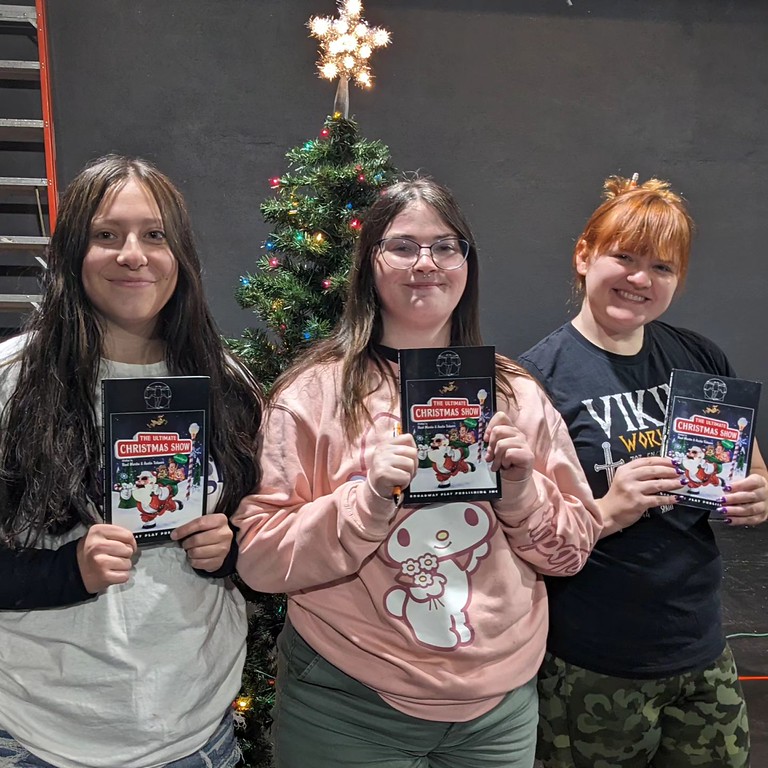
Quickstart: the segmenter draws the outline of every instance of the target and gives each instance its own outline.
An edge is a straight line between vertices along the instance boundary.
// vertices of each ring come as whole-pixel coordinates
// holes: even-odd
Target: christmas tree
[[[349,80],[368,88],[372,80],[368,60],[373,48],[388,44],[389,34],[381,28],[370,28],[361,18],[362,6],[359,0],[341,0],[339,19],[312,17],[308,25],[321,44],[320,75],[330,80],[339,79],[333,114],[326,119],[318,136],[287,152],[288,170],[268,181],[275,194],[261,205],[262,216],[272,226],[253,274],[242,275],[236,296],[241,306],[254,312],[261,326],[244,331],[241,339],[229,341],[232,348],[251,369],[266,389],[306,346],[330,334],[341,314],[353,249],[366,212],[382,188],[393,182],[396,173],[385,144],[360,138],[356,122],[348,117]],[[249,638],[241,692],[233,704],[236,728],[246,767],[268,768],[272,765],[267,733],[274,696],[276,640],[285,619],[285,596],[257,594],[240,584],[250,603]]]
[[[269,181],[276,194],[261,205],[263,218],[275,227],[264,243],[255,273],[242,276],[236,298],[242,307],[252,310],[262,322],[262,327],[246,330],[241,339],[231,343],[233,348],[264,384],[270,384],[308,343],[329,335],[341,312],[353,247],[366,210],[376,198],[380,189],[392,181],[394,173],[387,147],[380,142],[360,139],[356,122],[337,112],[327,118],[319,136],[287,152],[289,170]]]

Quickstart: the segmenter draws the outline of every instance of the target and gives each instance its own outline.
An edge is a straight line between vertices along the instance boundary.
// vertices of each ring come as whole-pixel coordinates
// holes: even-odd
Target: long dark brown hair
[[[381,381],[392,380],[391,370],[376,349],[382,338],[381,304],[376,290],[373,260],[379,242],[393,220],[410,205],[421,201],[431,207],[446,225],[469,244],[466,287],[452,315],[450,345],[455,346],[474,346],[482,344],[479,315],[479,268],[476,244],[469,225],[451,192],[430,178],[416,178],[398,182],[385,189],[367,212],[356,246],[343,314],[332,336],[312,347],[276,381],[271,393],[272,401],[301,372],[315,365],[342,360],[342,386],[339,404],[341,420],[346,434],[350,439],[359,434],[370,417],[365,406],[365,398],[379,387]],[[506,358],[497,355],[497,374],[497,387],[513,402],[514,396],[508,376],[529,376],[525,370]],[[372,363],[378,375],[372,377],[370,369]]]
[[[62,197],[57,224],[50,243],[41,306],[27,325],[28,336],[17,358],[8,362],[2,375],[18,374],[17,384],[3,412],[3,436],[0,448],[0,528],[6,545],[36,544],[42,535],[64,533],[80,522],[87,525],[97,520],[93,510],[102,510],[101,437],[94,408],[104,333],[101,319],[86,296],[81,275],[92,220],[104,198],[133,178],[151,194],[160,210],[168,245],[179,266],[176,289],[159,316],[157,335],[165,344],[165,360],[172,375],[205,375],[211,378],[212,404],[211,453],[224,482],[218,510],[230,516],[240,499],[256,487],[261,476],[254,454],[261,417],[260,390],[250,374],[227,354],[203,293],[200,264],[184,199],[169,179],[144,159],[109,155],[92,162],[71,182]]]

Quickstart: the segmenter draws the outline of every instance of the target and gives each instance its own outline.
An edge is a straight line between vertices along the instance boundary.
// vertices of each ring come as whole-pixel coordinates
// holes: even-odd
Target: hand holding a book
[[[598,502],[604,521],[604,536],[634,524],[648,509],[674,503],[668,494],[679,491],[686,483],[670,457],[648,456],[632,460],[617,469],[607,493]]]
[[[768,517],[768,481],[763,473],[754,472],[745,478],[734,481],[729,491],[724,494],[724,504],[717,510],[724,516],[727,523],[740,526],[757,525],[765,522]]]
[[[84,586],[89,593],[95,594],[114,584],[121,584],[128,581],[133,563],[132,558],[138,548],[132,533],[125,528],[109,524],[95,524],[89,528],[86,535],[79,540],[77,547],[77,560]]]
[[[171,535],[171,539],[179,541],[186,552],[190,564],[193,568],[210,572],[214,572],[221,568],[232,546],[233,533],[228,523],[228,518],[223,513],[214,513],[201,516],[175,529]]]
[[[497,411],[489,422],[485,434],[487,445],[485,460],[491,464],[490,468],[492,472],[500,471],[503,479],[514,482],[527,479],[531,475],[534,459],[534,455],[524,434],[516,427],[512,423],[508,415],[501,411]]]
[[[416,444],[412,434],[401,434],[392,437],[378,445],[374,452],[371,465],[367,476],[367,480],[375,494],[383,498],[391,498],[394,488],[403,488],[409,485],[415,475],[418,464],[418,457]]]

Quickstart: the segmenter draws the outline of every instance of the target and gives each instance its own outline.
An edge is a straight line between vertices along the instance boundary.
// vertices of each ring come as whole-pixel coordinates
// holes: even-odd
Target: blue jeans
[[[214,733],[198,752],[165,764],[161,768],[234,768],[239,762],[241,755],[234,732],[231,712],[227,713]],[[55,768],[57,767],[33,755],[5,731],[0,730],[0,768]]]

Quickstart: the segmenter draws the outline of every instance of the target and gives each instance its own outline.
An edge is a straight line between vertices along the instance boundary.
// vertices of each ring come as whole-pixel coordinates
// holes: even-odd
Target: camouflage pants
[[[731,651],[727,646],[722,656],[708,668],[672,677],[650,680],[628,679],[602,675],[567,663],[547,653],[539,673],[538,684],[540,708],[537,754],[544,768],[692,768],[747,768],[749,764],[749,736],[746,708]]]

